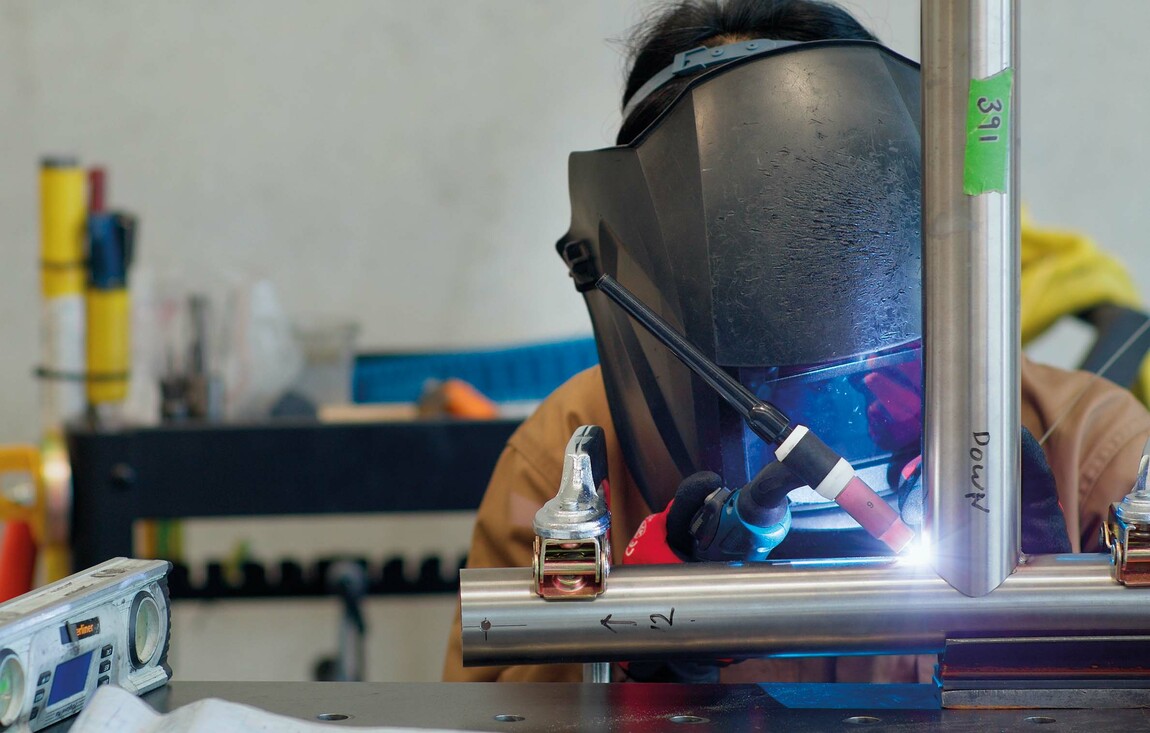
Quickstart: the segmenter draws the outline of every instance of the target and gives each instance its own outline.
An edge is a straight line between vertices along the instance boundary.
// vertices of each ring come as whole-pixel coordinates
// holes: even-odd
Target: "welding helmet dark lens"
[[[738,377],[757,397],[774,405],[791,418],[805,425],[858,470],[867,470],[877,466],[899,468],[921,452],[922,376],[921,342],[913,342],[845,362],[806,367],[738,369]],[[764,465],[774,459],[773,453],[749,428],[743,427],[743,447],[748,475],[754,475]],[[820,504],[826,501],[808,487],[792,492],[792,500],[798,504]],[[897,488],[897,478],[884,476],[870,484],[881,493]]]

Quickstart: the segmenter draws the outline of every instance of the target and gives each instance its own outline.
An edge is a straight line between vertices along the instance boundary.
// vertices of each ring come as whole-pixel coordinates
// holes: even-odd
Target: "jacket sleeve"
[[[1100,551],[1099,531],[1111,503],[1122,499],[1132,489],[1142,449],[1150,435],[1150,412],[1128,391],[1099,376],[1083,372],[1070,372],[1024,361],[1022,372],[1022,421],[1042,443],[1055,478],[1072,545],[1076,551]]]

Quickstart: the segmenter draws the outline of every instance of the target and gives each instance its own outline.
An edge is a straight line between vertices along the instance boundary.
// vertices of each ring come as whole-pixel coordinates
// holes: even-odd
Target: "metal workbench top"
[[[335,719],[332,727],[400,726],[525,733],[673,731],[677,733],[713,731],[906,731],[1022,731],[1052,733],[1059,731],[1150,730],[1150,711],[1138,709],[1002,710],[940,710],[930,685],[774,684],[761,685],[577,684],[258,682],[174,682],[143,697],[157,710],[168,711],[200,699],[215,697],[314,722]],[[67,722],[47,729],[52,733],[68,730]]]

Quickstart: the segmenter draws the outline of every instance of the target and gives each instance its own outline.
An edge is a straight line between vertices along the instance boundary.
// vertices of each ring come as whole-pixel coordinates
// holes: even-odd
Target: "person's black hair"
[[[835,39],[873,41],[878,40],[846,11],[832,4],[815,0],[684,0],[667,7],[632,33],[630,70],[622,99],[624,109],[632,96],[653,76],[672,63],[676,54],[702,46],[714,46],[759,38],[779,40],[811,41]],[[674,78],[644,99],[623,122],[617,137],[617,144],[627,144],[647,127],[678,95],[689,81],[689,77]]]

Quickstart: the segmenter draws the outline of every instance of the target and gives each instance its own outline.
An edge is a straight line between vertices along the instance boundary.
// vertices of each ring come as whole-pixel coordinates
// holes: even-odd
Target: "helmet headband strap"
[[[651,77],[629,100],[623,110],[622,116],[625,121],[642,101],[674,78],[691,75],[699,71],[735,60],[770,53],[801,42],[790,40],[754,39],[749,41],[741,41],[716,47],[702,46],[676,54],[672,63]]]

